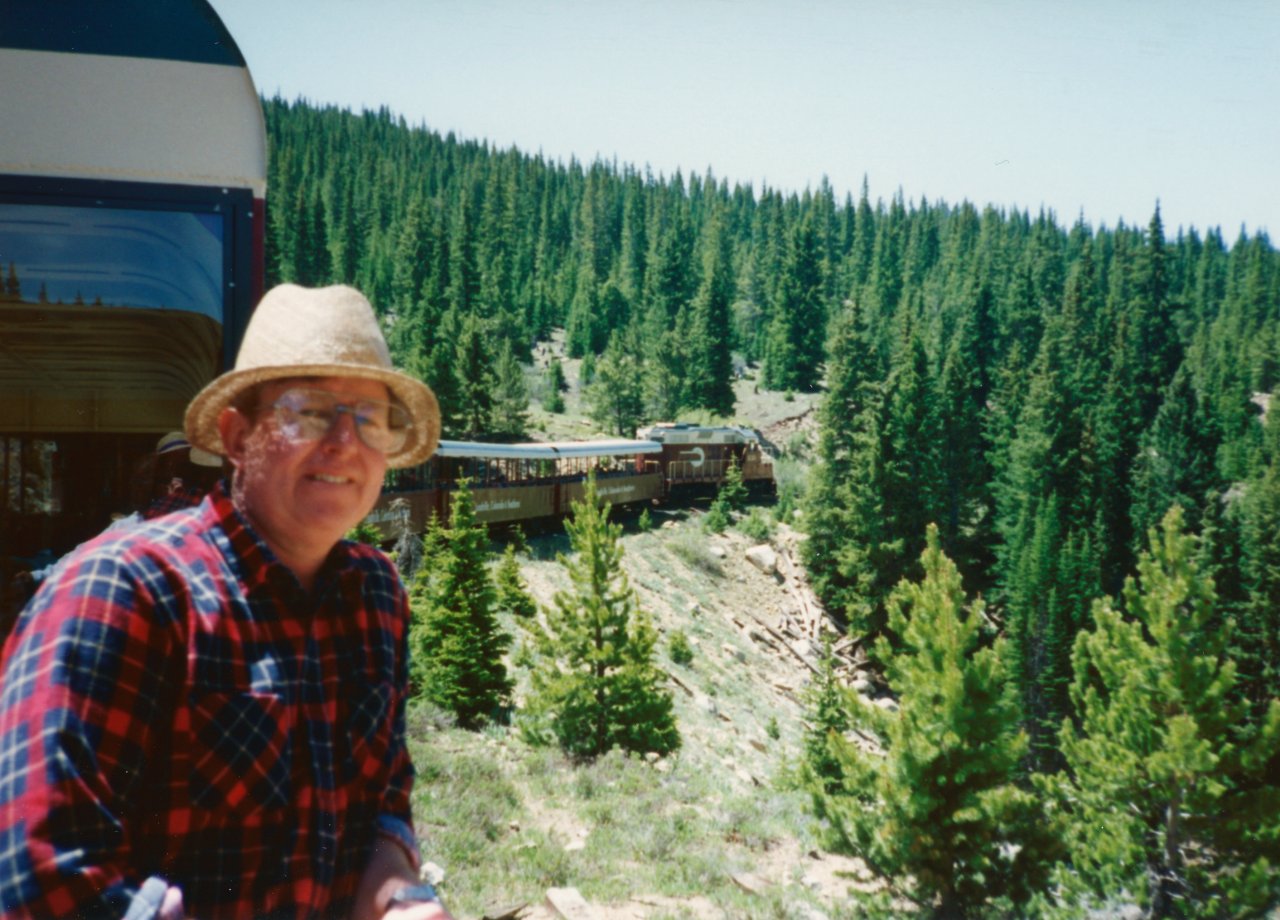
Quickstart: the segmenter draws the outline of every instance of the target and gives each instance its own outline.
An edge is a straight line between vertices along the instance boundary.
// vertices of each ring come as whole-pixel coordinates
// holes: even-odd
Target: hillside
[[[553,749],[531,747],[516,724],[476,734],[457,730],[424,708],[411,713],[410,734],[420,778],[415,807],[425,851],[445,870],[443,888],[459,917],[600,918],[839,917],[850,886],[862,884],[866,873],[858,861],[820,852],[807,813],[807,798],[785,782],[803,744],[805,692],[818,659],[823,631],[834,632],[810,590],[796,551],[803,535],[776,522],[766,546],[733,528],[721,535],[704,533],[698,505],[652,511],[653,529],[641,533],[630,516],[623,539],[627,577],[659,632],[658,659],[671,691],[683,744],[679,753],[661,760],[608,756],[594,764],[573,764]],[[812,436],[815,396],[757,392],[751,371],[737,382],[738,410],[731,422],[753,426],[784,456],[777,461],[784,488],[794,489]],[[528,372],[533,385],[550,355],[563,361],[570,387],[563,415],[532,407],[534,436],[549,439],[598,435],[583,415],[577,361],[564,359],[556,336]],[[533,536],[519,562],[531,595],[544,607],[569,580],[556,555],[569,549],[563,532]],[[517,640],[510,659],[523,691],[529,666],[519,623],[506,623]],[[683,666],[670,661],[669,640],[680,631],[693,649],[693,661]],[[587,906],[575,913],[567,888],[576,890]],[[752,563],[747,552],[776,560]]]
[[[769,574],[746,559],[755,542],[736,532],[707,536],[700,527],[698,509],[657,514],[655,530],[625,535],[627,575],[660,632],[659,664],[668,675],[684,745],[678,754],[656,762],[610,755],[594,765],[575,765],[550,750],[529,747],[515,728],[477,734],[439,728],[421,711],[411,723],[415,755],[422,777],[416,808],[427,851],[445,866],[444,888],[461,916],[556,917],[546,903],[547,889],[575,887],[590,906],[590,916],[599,918],[837,916],[850,888],[865,877],[858,861],[819,852],[801,794],[785,788],[785,776],[800,749],[804,723],[804,693],[821,648],[820,631],[832,628],[818,610],[795,558],[799,535],[782,525],[772,537],[778,568]],[[533,538],[521,569],[533,595],[545,605],[568,580],[553,555],[568,548],[563,535]],[[689,666],[674,665],[667,652],[669,636],[683,630],[695,654]]]

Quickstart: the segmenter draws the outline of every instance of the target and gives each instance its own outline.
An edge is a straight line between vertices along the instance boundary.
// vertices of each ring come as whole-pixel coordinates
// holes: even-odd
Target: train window
[[[202,314],[220,323],[223,319],[224,226],[221,213],[0,202],[0,253],[4,253],[0,302],[118,306],[181,310]]]
[[[0,482],[4,492],[4,507],[14,514],[53,516],[62,511],[62,498],[56,467],[57,443],[50,440],[9,437],[0,439],[4,475]]]

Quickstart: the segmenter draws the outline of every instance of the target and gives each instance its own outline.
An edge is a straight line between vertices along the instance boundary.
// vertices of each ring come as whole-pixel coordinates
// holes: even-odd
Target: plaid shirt
[[[0,913],[12,917],[153,916],[148,904],[170,884],[181,889],[187,914],[205,920],[222,917],[316,918],[348,915],[359,876],[378,841],[400,844],[417,861],[409,804],[413,772],[404,742],[407,599],[394,567],[378,550],[344,541],[331,553],[310,595],[254,534],[220,487],[197,507],[101,536],[63,560],[28,606],[5,648],[0,679]]]
[[[141,517],[147,521],[175,511],[198,505],[202,500],[205,492],[184,486],[179,488],[168,491],[163,495],[152,500],[141,513]]]

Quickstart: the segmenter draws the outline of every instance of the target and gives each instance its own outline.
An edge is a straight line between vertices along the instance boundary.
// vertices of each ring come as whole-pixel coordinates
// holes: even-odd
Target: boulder
[[[776,575],[778,558],[776,553],[769,544],[761,544],[750,548],[745,553],[746,559],[765,575]]]

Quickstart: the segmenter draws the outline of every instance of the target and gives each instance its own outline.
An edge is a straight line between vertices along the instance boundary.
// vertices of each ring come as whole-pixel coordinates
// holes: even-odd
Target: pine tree
[[[456,362],[454,366],[454,378],[457,382],[458,392],[457,412],[459,432],[464,440],[477,440],[492,433],[495,394],[494,385],[495,374],[484,321],[474,316],[468,316],[463,320],[460,336],[456,344]]]
[[[835,658],[830,637],[826,635],[818,672],[810,686],[806,704],[809,725],[804,736],[804,758],[801,766],[810,781],[816,783],[825,795],[839,794],[844,774],[839,754],[844,734],[851,728],[850,704],[846,699],[848,692],[840,682],[835,670]]]
[[[741,467],[736,456],[731,456],[726,467],[724,479],[717,492],[717,500],[722,501],[729,511],[740,511],[744,509],[748,495],[744,481]]]
[[[889,600],[889,625],[902,641],[897,651],[882,637],[875,651],[901,707],[895,716],[848,694],[852,724],[881,738],[885,753],[869,753],[829,733],[839,767],[837,791],[813,790],[817,814],[829,822],[834,845],[860,856],[937,918],[964,918],[999,897],[1020,905],[1045,883],[1054,849],[1038,799],[1014,783],[1028,740],[1019,728],[1017,693],[1009,680],[1008,648],[1002,640],[982,648],[982,602],[966,603],[958,571],[941,551],[937,527],[930,526],[922,559],[924,578],[919,584],[902,581]]]
[[[512,640],[501,629],[496,618],[497,599],[487,563],[488,536],[485,526],[476,520],[472,498],[465,479],[452,494],[450,527],[429,533],[424,542],[424,556],[418,593],[413,603],[414,623],[410,639],[413,650],[412,673],[418,694],[455,715],[460,726],[471,729],[503,717],[513,685],[502,659]]]
[[[509,342],[503,340],[495,368],[491,435],[497,439],[515,441],[523,439],[527,436],[528,417],[528,390],[523,370]]]
[[[1215,585],[1198,569],[1197,538],[1184,533],[1182,511],[1175,506],[1151,535],[1150,549],[1139,558],[1137,577],[1125,580],[1122,607],[1107,597],[1093,607],[1094,628],[1078,635],[1073,653],[1075,721],[1063,721],[1060,742],[1069,770],[1055,785],[1070,816],[1068,843],[1075,872],[1103,896],[1124,890],[1144,896],[1150,917],[1244,915],[1280,898],[1280,787],[1265,772],[1280,754],[1280,700],[1273,700],[1261,730],[1245,730],[1243,705],[1232,700],[1237,667],[1226,655],[1230,632],[1215,621]]]
[[[1192,381],[1190,369],[1184,364],[1178,370],[1164,392],[1163,400],[1152,424],[1141,440],[1133,478],[1134,495],[1132,509],[1133,527],[1135,534],[1144,534],[1158,523],[1171,506],[1176,504],[1183,508],[1189,527],[1198,531],[1201,512],[1200,507],[1210,489],[1218,485],[1215,464],[1219,441],[1214,430],[1214,423]]]
[[[529,594],[516,558],[516,548],[514,544],[508,544],[495,574],[496,599],[498,608],[521,618],[531,618],[537,614],[537,604]]]
[[[599,362],[595,364],[593,379],[586,389],[585,397],[592,421],[602,429],[619,436],[630,437],[643,419],[644,410],[641,365],[633,352],[628,349],[620,335],[614,335]]]
[[[542,404],[546,411],[558,414],[565,412],[565,402],[562,393],[568,389],[561,362],[554,358],[549,361],[544,378]]]
[[[573,516],[565,523],[574,555],[559,557],[571,579],[572,589],[556,593],[553,608],[547,611],[545,628],[534,637],[544,662],[532,675],[531,711],[547,716],[553,736],[564,751],[580,757],[597,757],[615,746],[627,751],[669,753],[680,745],[671,695],[659,686],[659,674],[653,662],[657,633],[641,608],[622,568],[621,526],[608,522],[608,506],[599,502],[593,477],[589,477],[583,500],[573,504]]]
[[[720,415],[729,415],[733,410],[735,399],[732,382],[731,331],[730,316],[733,293],[729,241],[718,215],[712,218],[705,245],[702,283],[692,305],[692,328],[690,332],[685,404],[695,408],[703,408]]]

